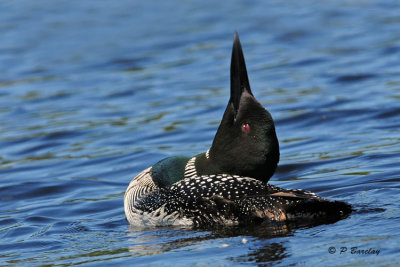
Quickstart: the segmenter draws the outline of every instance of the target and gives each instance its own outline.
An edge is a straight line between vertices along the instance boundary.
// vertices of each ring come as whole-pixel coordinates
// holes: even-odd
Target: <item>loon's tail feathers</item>
[[[195,209],[195,212],[190,215],[197,219],[194,220],[197,225],[206,225],[212,223],[223,224],[230,221],[245,225],[254,224],[268,224],[276,222],[287,222],[297,224],[305,224],[309,223],[316,224],[334,222],[347,216],[352,210],[351,206],[345,202],[333,201],[316,196],[318,195],[298,194],[306,191],[294,190],[298,197],[291,196],[287,189],[283,189],[282,192],[275,193],[268,195],[245,196],[240,199],[232,200],[216,195],[198,200],[195,204],[202,209]]]
[[[164,214],[177,214],[185,220],[189,219],[197,226],[223,225],[230,224],[255,224],[277,222],[284,222],[307,221],[314,223],[320,223],[336,221],[350,214],[352,210],[349,204],[338,201],[332,201],[322,198],[311,192],[294,189],[283,189],[252,178],[228,175],[211,175],[181,180],[168,188],[158,189],[146,194],[134,204],[134,209],[143,213],[157,213],[161,208]]]
[[[298,198],[282,196],[270,196],[269,197],[261,196],[250,196],[238,202],[237,205],[240,211],[248,211],[247,213],[243,212],[238,213],[246,216],[241,216],[241,221],[253,223],[252,222],[266,223],[279,221],[282,222],[291,222],[304,223],[309,222],[314,223],[323,223],[334,222],[347,216],[352,210],[350,205],[344,202],[336,201],[332,201],[316,196],[307,198],[303,196]],[[273,206],[269,205],[274,202]]]

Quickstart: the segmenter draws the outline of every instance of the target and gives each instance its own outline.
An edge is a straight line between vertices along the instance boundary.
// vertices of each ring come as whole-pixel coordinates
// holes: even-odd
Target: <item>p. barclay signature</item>
[[[367,249],[359,249],[359,248],[355,246],[356,247],[349,247],[351,248],[345,247],[340,247],[339,250],[339,254],[345,254],[347,253],[359,255],[364,255],[375,254],[377,257],[380,253],[380,249],[371,248]],[[329,247],[328,252],[331,254],[333,254],[337,252],[336,248],[334,247]]]

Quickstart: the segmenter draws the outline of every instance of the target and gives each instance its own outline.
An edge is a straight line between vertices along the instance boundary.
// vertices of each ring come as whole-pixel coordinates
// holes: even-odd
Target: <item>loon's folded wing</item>
[[[222,174],[196,177],[180,181],[167,188],[156,189],[144,195],[134,203],[130,203],[135,211],[141,213],[158,213],[159,209],[166,215],[170,214],[193,221],[194,225],[237,224],[242,224],[278,221],[285,221],[305,219],[338,219],[351,212],[351,206],[341,201],[332,201],[322,198],[311,192],[295,189],[283,189],[252,178]]]

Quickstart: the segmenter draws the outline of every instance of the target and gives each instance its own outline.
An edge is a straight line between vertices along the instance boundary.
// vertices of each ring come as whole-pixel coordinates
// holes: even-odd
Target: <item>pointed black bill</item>
[[[245,61],[239,37],[237,32],[235,32],[233,46],[232,50],[231,67],[231,92],[230,101],[233,105],[236,113],[237,113],[239,106],[241,96],[244,91],[246,91],[252,95],[253,95],[251,91],[247,73]]]

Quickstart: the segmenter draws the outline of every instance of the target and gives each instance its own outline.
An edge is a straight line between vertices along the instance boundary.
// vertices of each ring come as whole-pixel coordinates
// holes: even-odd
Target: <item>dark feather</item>
[[[211,175],[188,179],[185,179],[174,184],[169,188],[159,189],[148,194],[136,202],[135,208],[142,211],[151,212],[164,207],[164,211],[168,214],[176,212],[183,218],[192,219],[195,224],[199,226],[214,224],[225,224],[231,222],[240,224],[259,223],[300,220],[325,220],[340,219],[351,212],[351,208],[347,203],[336,201],[331,201],[320,197],[311,192],[299,190],[283,189],[251,178],[228,175]]]

